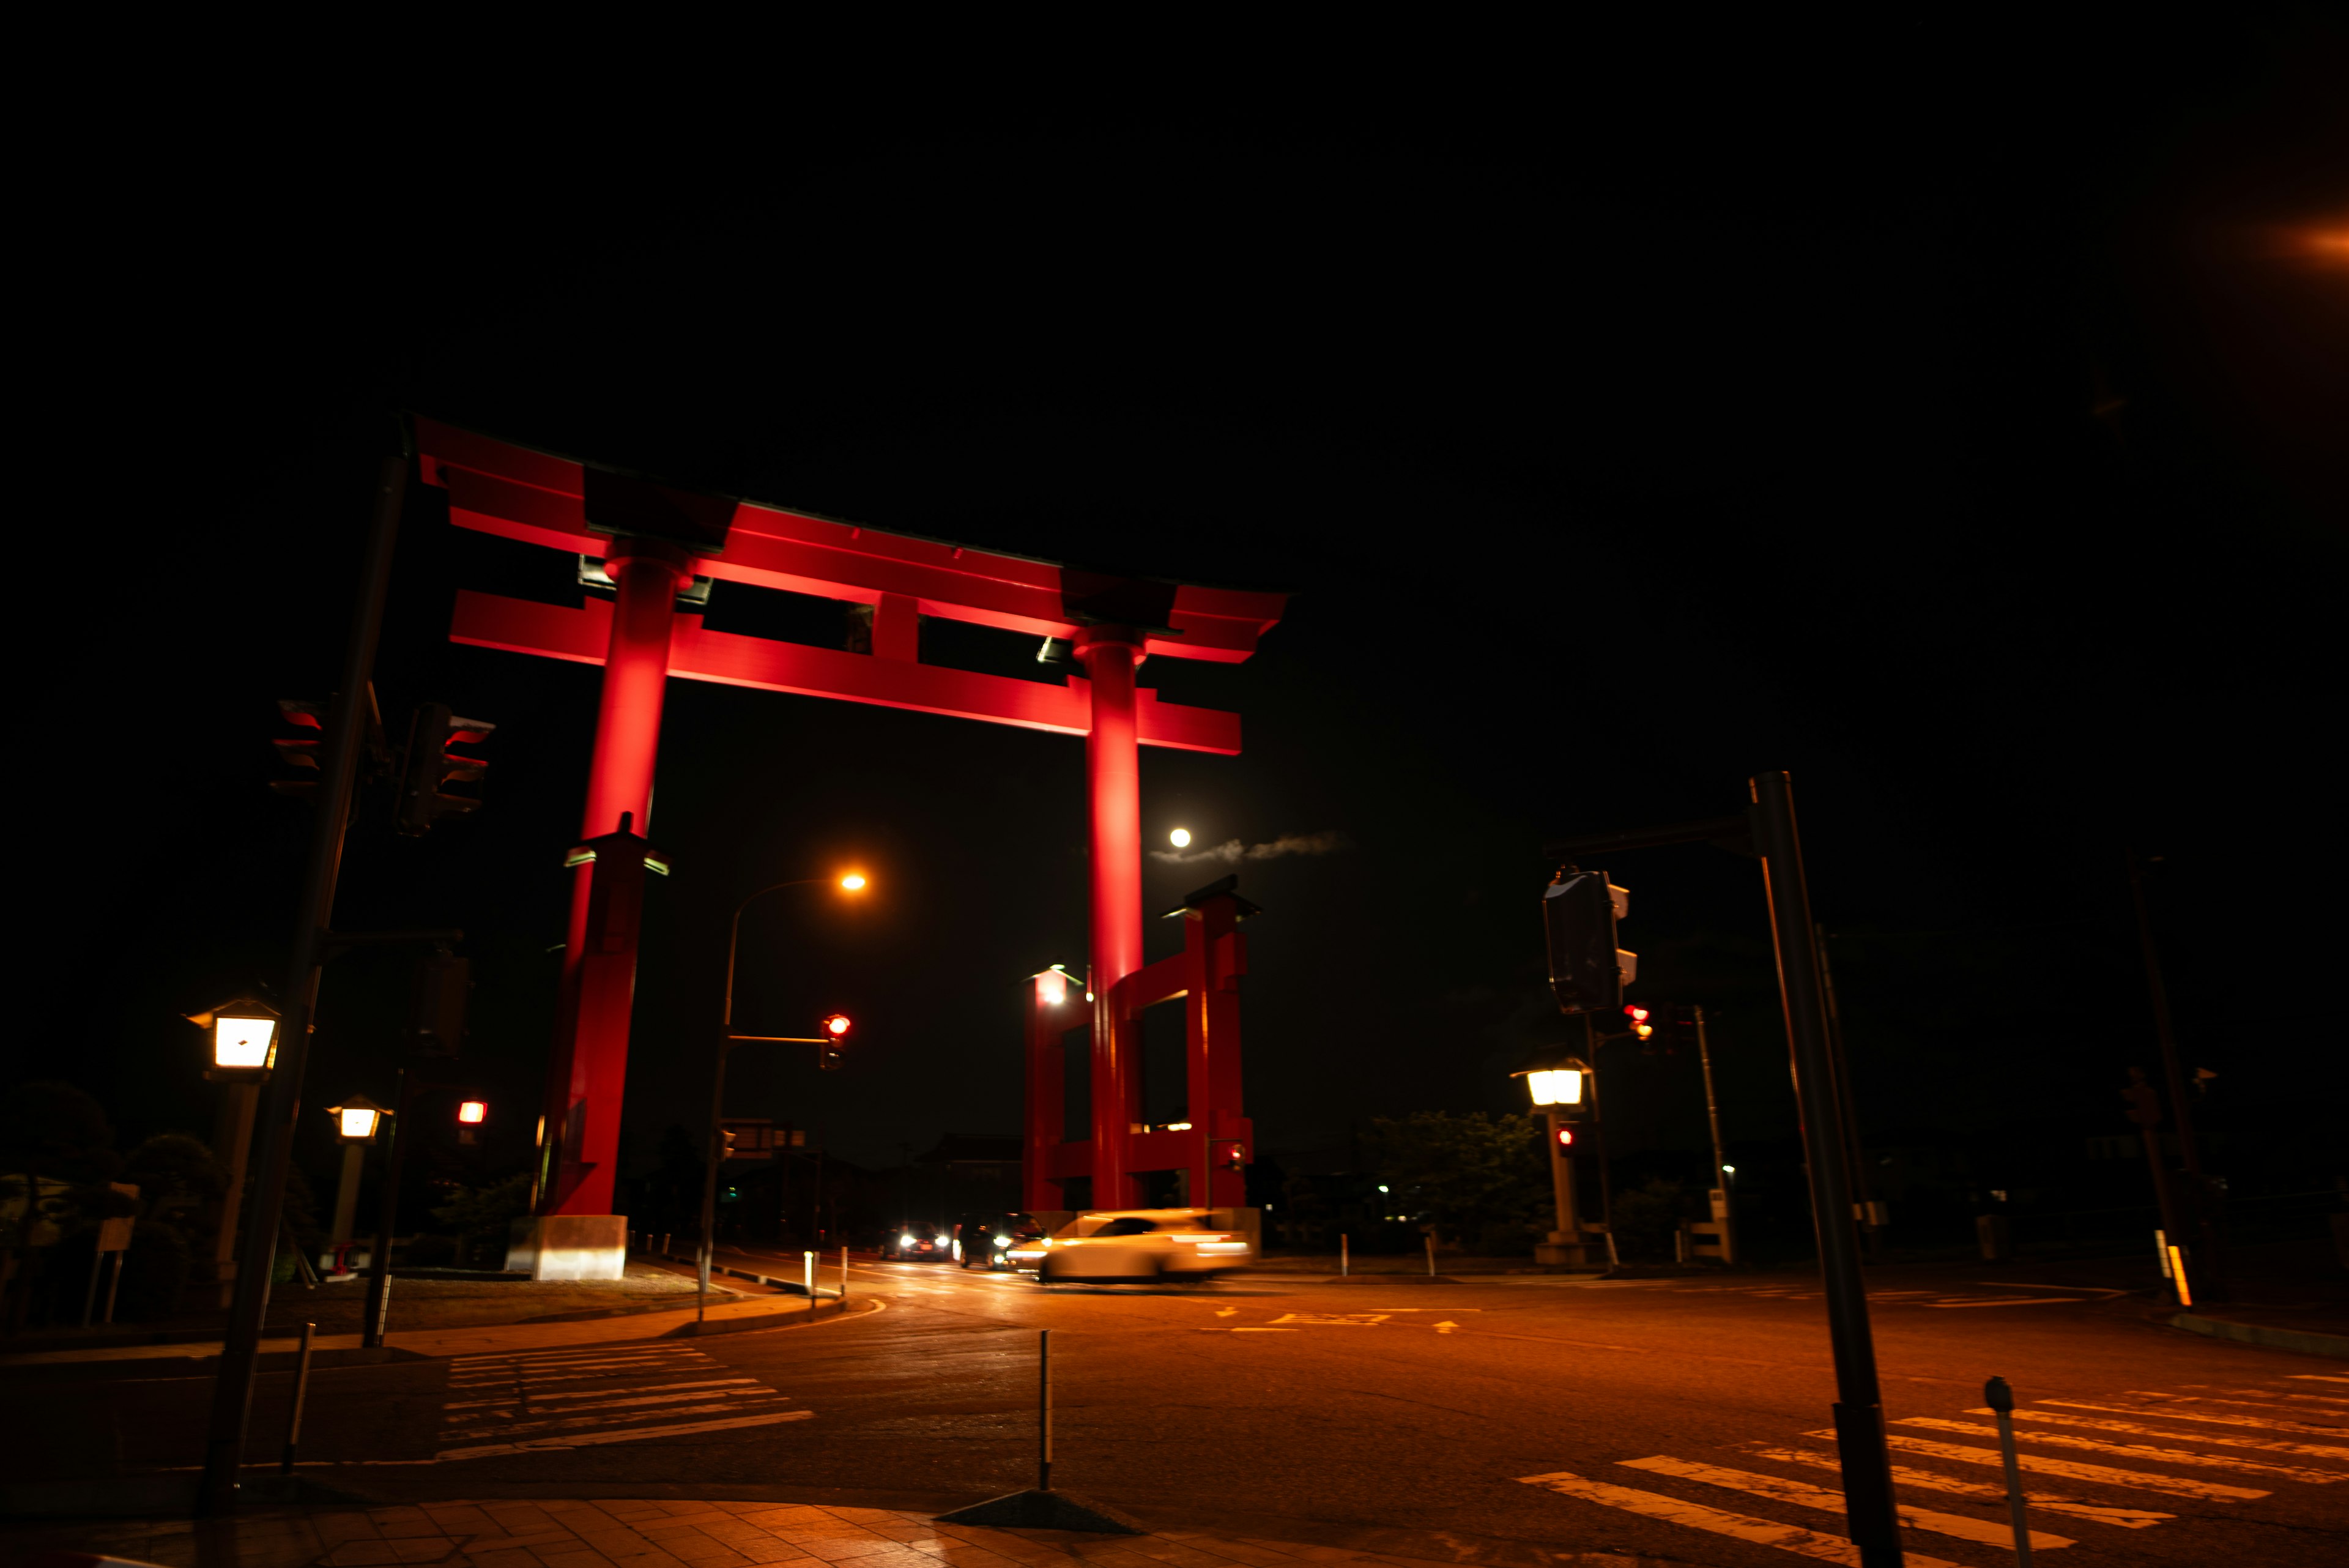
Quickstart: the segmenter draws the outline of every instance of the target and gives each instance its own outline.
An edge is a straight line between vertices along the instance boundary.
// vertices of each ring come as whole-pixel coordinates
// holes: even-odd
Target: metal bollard
[[[848,1247],[843,1244],[840,1250],[840,1269],[839,1310],[844,1314],[848,1303],[849,1279]]]
[[[1040,1438],[1038,1490],[1049,1492],[1051,1489],[1050,1474],[1052,1460],[1052,1409],[1050,1363],[1050,1328],[1040,1331]]]
[[[286,1435],[280,1469],[283,1475],[290,1476],[294,1473],[306,1396],[306,1387],[312,1363],[315,1322],[305,1322],[302,1332]]]
[[[2002,1376],[1993,1376],[1985,1384],[1985,1399],[1995,1417],[2013,1528],[2017,1568],[2027,1568],[2031,1559],[2024,1496],[2012,1423],[2014,1402],[2011,1387]]]
[[[1345,1233],[1340,1234],[1340,1276],[1345,1277],[1350,1274],[1350,1237]]]
[[[1432,1278],[1436,1277],[1435,1240],[1432,1232],[1427,1235],[1425,1241],[1428,1275]]]
[[[810,1313],[812,1317],[816,1300],[815,1262],[816,1253],[807,1250],[803,1254],[803,1291],[810,1302]]]

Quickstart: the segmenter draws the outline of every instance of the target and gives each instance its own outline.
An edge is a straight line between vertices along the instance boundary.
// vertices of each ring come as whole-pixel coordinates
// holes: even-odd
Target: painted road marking
[[[2310,1457],[2349,1459],[2349,1448],[2199,1432],[2183,1432],[2131,1422],[2105,1420],[2018,1407],[2013,1413],[2016,1419],[2028,1419],[2063,1426],[2177,1440],[2189,1438],[2226,1447],[2244,1448]],[[2162,1412],[2168,1419],[2215,1421],[2216,1417]],[[2153,1414],[2123,1408],[2087,1406],[2091,1409],[2112,1409],[2115,1414]],[[1963,1412],[1970,1415],[1986,1416],[1993,1413],[1984,1407]],[[2349,1479],[2348,1473],[2331,1479]]]
[[[2213,1412],[2191,1412],[2174,1410],[2162,1407],[2119,1407],[2066,1399],[2046,1399],[2035,1403],[2117,1414],[2154,1414],[2163,1418],[2330,1437],[2345,1435],[2339,1427],[2305,1424],[2293,1420]],[[2349,1458],[2349,1449],[2328,1450],[2311,1449],[2304,1451],[2337,1453]],[[2166,1399],[2181,1399],[2177,1396],[2151,1395],[2143,1397]]]
[[[496,1407],[511,1407],[517,1402],[512,1396],[496,1398],[447,1403],[442,1408],[449,1411]],[[756,1379],[739,1377],[667,1385],[663,1386],[683,1389],[713,1388],[731,1385],[754,1384]],[[578,1390],[566,1392],[532,1395],[533,1400],[571,1400],[601,1398],[605,1390]]]
[[[2322,1471],[2230,1456],[2219,1457],[2144,1444],[2113,1443],[2060,1433],[2021,1428],[2014,1433],[2018,1438],[2059,1447],[2147,1459],[2277,1477],[2313,1484],[2326,1484],[2347,1478],[2341,1472]],[[1998,1436],[1996,1427],[1926,1417],[1901,1417],[1896,1424],[1992,1438]]]
[[[2311,1380],[2339,1384],[2349,1384],[2349,1376],[2342,1376],[2327,1375],[2288,1375],[2295,1380]]]
[[[2016,1297],[2013,1298],[1955,1298],[1926,1303],[1938,1308],[2001,1306],[2021,1304],[2078,1304],[2075,1297]]]
[[[678,1345],[645,1354],[559,1351],[460,1357],[451,1363],[450,1390],[478,1397],[450,1400],[444,1407],[439,1461],[643,1440],[810,1418],[812,1411],[780,1409],[786,1397],[753,1377],[745,1376],[698,1349]]]
[[[2205,1394],[2195,1396],[2176,1396],[2152,1393],[2144,1397],[2165,1398],[2199,1398],[2222,1403],[2239,1403],[2259,1405],[2266,1407],[2289,1410],[2291,1407],[2278,1406],[2274,1402],[2279,1400],[2308,1402],[2332,1406],[2349,1407],[2349,1397],[2285,1391],[2187,1384],[2181,1386],[2208,1390]],[[2252,1397],[2233,1398],[2226,1396],[2245,1396]]]
[[[1782,1502],[1840,1515],[1846,1511],[1845,1493],[1806,1482],[1661,1456],[1616,1462],[1622,1466],[1742,1491]],[[1899,1504],[1897,1508],[1899,1523],[1907,1527],[1995,1546],[2013,1543],[2012,1528],[1984,1521]],[[2035,1549],[2053,1549],[2076,1543],[2070,1538],[2031,1531],[2028,1542]]]
[[[566,1449],[769,1425],[812,1418],[813,1411],[800,1410],[709,1421],[616,1431],[579,1433],[507,1444],[492,1444],[444,1451],[436,1457],[441,1460],[473,1459],[501,1454]]]
[[[1229,1332],[1236,1334],[1271,1333],[1297,1333],[1302,1331],[1292,1328],[1264,1326],[1244,1327],[1232,1328]]]
[[[2095,1505],[2060,1494],[2026,1490],[2024,1498],[2033,1508],[2127,1529],[2148,1528],[2178,1516],[2166,1512]],[[1904,1486],[1946,1492],[1993,1504],[2003,1504],[2007,1498],[2002,1485],[1973,1481],[1896,1464],[1890,1468],[1894,1480]],[[1816,1450],[1785,1449],[1758,1443],[1740,1445],[1745,1450],[1761,1459],[1840,1471],[1838,1457]]]
[[[1858,1550],[1848,1538],[1732,1512],[1662,1495],[1583,1478],[1568,1471],[1516,1479],[1568,1496],[1680,1525],[1856,1568],[1862,1568]],[[1956,1568],[1945,1561],[1909,1552],[1904,1561],[1917,1568]]]
[[[1386,1322],[1391,1314],[1383,1313],[1371,1313],[1337,1314],[1304,1313],[1289,1313],[1273,1320],[1275,1324],[1294,1324],[1330,1326],[1376,1326]]]
[[[1982,1287],[2034,1291],[2057,1290],[2074,1292],[2106,1299],[2116,1298],[2127,1293],[2121,1290],[2101,1287],[2082,1287],[2044,1282],[1977,1282]]]
[[[1435,1332],[1441,1334],[1448,1334],[1460,1326],[1456,1323],[1447,1320],[1432,1325]]]
[[[2075,1480],[2147,1490],[2206,1501],[2252,1501],[2272,1495],[2267,1490],[2057,1459],[2024,1452],[2017,1457],[2021,1469]],[[1899,1433],[1887,1433],[1887,1443],[1895,1449],[1948,1459],[1995,1467],[2002,1464],[1999,1451],[1930,1440]],[[1996,1436],[1996,1429],[1952,1423],[1935,1423],[1959,1431]],[[1837,1435],[1831,1429],[1803,1434],[1815,1438],[1833,1441]]]

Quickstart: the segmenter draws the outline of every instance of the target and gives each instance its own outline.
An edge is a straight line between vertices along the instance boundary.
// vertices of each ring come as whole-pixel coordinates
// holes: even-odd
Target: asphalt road
[[[1164,1526],[1188,1524],[1496,1564],[1552,1563],[1556,1552],[1613,1551],[1666,1562],[1762,1565],[1834,1556],[1843,1527],[1829,1427],[1832,1393],[1822,1303],[1805,1277],[1610,1282],[1238,1279],[1196,1289],[1061,1289],[936,1264],[862,1264],[854,1287],[879,1311],[786,1331],[321,1372],[315,1383],[305,1473],[387,1498],[734,1493],[940,1509],[1033,1482],[1037,1329],[1053,1329],[1058,1484]],[[2349,1364],[2206,1340],[2148,1322],[2145,1306],[2098,1290],[2007,1285],[1993,1266],[1871,1273],[1877,1338],[1912,1563],[2012,1563],[1982,1379],[2004,1375],[2023,1402],[2026,1473],[2041,1552],[2064,1564],[2334,1564],[2349,1557]],[[109,1385],[115,1457],[127,1469],[181,1462],[207,1380]],[[264,1394],[256,1426],[270,1431],[275,1391]]]

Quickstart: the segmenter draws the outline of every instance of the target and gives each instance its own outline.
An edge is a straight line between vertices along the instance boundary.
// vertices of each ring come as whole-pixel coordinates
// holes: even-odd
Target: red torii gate
[[[605,667],[581,837],[647,834],[666,679],[674,676],[963,717],[1085,737],[1091,828],[1092,1148],[1041,1147],[1041,1075],[1060,1052],[1030,1021],[1027,1196],[1035,1207],[1048,1182],[1089,1176],[1092,1207],[1131,1207],[1134,1170],[1191,1165],[1189,1137],[1139,1129],[1136,1020],[1143,1005],[1189,992],[1199,1162],[1214,1159],[1205,1136],[1242,1140],[1234,980],[1244,965],[1230,922],[1245,910],[1228,891],[1192,911],[1185,956],[1143,971],[1138,745],[1237,754],[1238,715],[1160,701],[1133,674],[1149,655],[1240,663],[1281,616],[1287,596],[1125,578],[963,547],[672,487],[419,419],[415,423],[422,478],[446,491],[454,524],[601,561],[616,597],[571,608],[460,590],[451,640]],[[534,1268],[543,1277],[615,1272],[626,1221],[611,1214],[636,959],[636,926],[625,898],[595,899],[593,857],[578,856],[547,1096]],[[709,630],[676,599],[699,576],[872,606],[870,654]],[[1058,686],[920,663],[917,618],[926,615],[1067,640],[1087,674]],[[1193,1192],[1237,1198],[1237,1172],[1218,1182],[1203,1171]],[[1218,1037],[1211,1079],[1202,1069],[1211,1022]]]

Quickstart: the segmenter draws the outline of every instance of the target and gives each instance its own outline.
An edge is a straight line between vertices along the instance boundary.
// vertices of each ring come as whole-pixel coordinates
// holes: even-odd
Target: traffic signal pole
[[[1899,1568],[1903,1560],[1851,1194],[1815,926],[1812,920],[1788,774],[1774,772],[1756,774],[1751,783],[1755,845],[1763,859],[1819,1251],[1837,1390],[1834,1413],[1849,1529],[1863,1568]]]
[[[276,1059],[261,1115],[263,1139],[216,1379],[198,1495],[199,1513],[217,1517],[235,1512],[255,1371],[301,1100],[324,947],[330,926],[346,832],[370,707],[368,692],[408,478],[408,459],[387,455],[379,469],[359,591],[330,721],[303,887],[293,931]]]
[[[1710,1187],[1721,1194],[1721,1209],[1715,1219],[1722,1226],[1722,1262],[1733,1265],[1739,1258],[1734,1238],[1733,1196],[1731,1190],[1702,1006],[1692,1005],[1691,1010],[1705,1093],[1707,1116],[1713,1155],[1713,1177]]]

